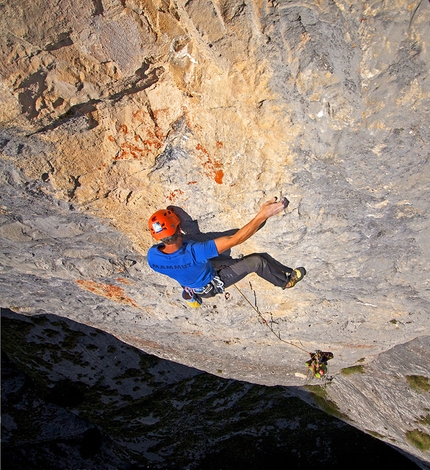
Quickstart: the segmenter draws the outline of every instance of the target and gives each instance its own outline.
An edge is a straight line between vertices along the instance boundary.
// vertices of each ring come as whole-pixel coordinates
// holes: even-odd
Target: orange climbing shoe
[[[297,283],[298,282],[303,279],[303,278],[306,274],[306,271],[304,267],[300,267],[295,269],[294,269],[291,274],[288,282],[285,287],[286,288],[290,288],[294,287]]]

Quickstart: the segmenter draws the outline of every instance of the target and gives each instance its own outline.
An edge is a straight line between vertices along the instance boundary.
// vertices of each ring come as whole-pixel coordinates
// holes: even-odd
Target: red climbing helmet
[[[180,221],[176,214],[170,210],[166,209],[162,209],[155,212],[150,218],[148,222],[148,227],[152,235],[156,240],[160,240],[164,238],[167,238],[175,234],[177,228],[180,224]]]

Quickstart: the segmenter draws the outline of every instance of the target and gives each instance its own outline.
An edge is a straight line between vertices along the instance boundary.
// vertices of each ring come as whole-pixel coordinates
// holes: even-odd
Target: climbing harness
[[[223,293],[224,291],[224,283],[219,276],[216,275],[207,285],[202,288],[200,288],[192,289],[195,294],[199,295],[203,295],[207,296],[209,294],[213,294],[210,296],[213,296],[219,293]]]
[[[215,290],[216,294],[225,292],[224,291],[224,283],[219,276],[216,275],[211,281],[208,285],[211,284]]]
[[[191,307],[195,308],[201,305],[202,301],[201,296],[208,296],[210,297],[220,293],[224,293],[224,283],[219,276],[215,276],[205,287],[198,289],[186,287],[185,286],[182,295],[183,299],[185,299]]]
[[[234,285],[235,287],[242,296],[249,304],[259,316],[263,324],[265,324],[274,335],[281,341],[285,343],[295,347],[303,351],[308,353],[311,357],[311,359],[305,363],[309,370],[313,372],[313,377],[317,378],[321,378],[327,374],[327,361],[334,357],[333,353],[329,352],[323,352],[317,349],[314,353],[309,353],[305,348],[291,342],[292,341],[287,341],[281,338],[280,333],[277,333],[273,328],[263,316],[256,305],[253,305],[249,300],[243,293],[235,283]],[[254,294],[255,297],[255,291]]]
[[[202,288],[196,288],[191,290],[198,295],[203,295],[207,297],[210,293],[209,297],[224,292],[224,283],[220,278],[219,276],[215,276],[211,281]]]

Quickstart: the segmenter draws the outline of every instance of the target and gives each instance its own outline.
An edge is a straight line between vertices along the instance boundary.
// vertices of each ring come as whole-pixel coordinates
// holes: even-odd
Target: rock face
[[[320,469],[346,468],[354,455],[354,461],[362,468],[369,466],[384,466],[401,470],[417,470],[417,466],[392,448],[313,407],[294,396],[294,390],[288,387],[266,387],[219,377],[148,355],[99,330],[53,315],[23,316],[2,308],[2,469],[9,470],[26,468],[67,470],[74,468],[84,468],[114,470],[147,468],[165,470],[169,469],[210,470],[216,469],[233,470],[240,468],[273,470],[288,466],[294,468],[314,468],[316,460]]]
[[[335,353],[329,364],[333,381],[324,389],[346,419],[352,419],[357,427],[376,433],[423,461],[429,461],[428,390],[412,391],[405,377],[428,378],[430,222],[428,213],[429,191],[429,115],[430,95],[428,26],[430,6],[425,0],[354,2],[348,0],[295,2],[117,1],[17,1],[1,4],[1,86],[0,105],[2,162],[1,223],[1,305],[27,315],[52,312],[106,331],[147,352],[223,376],[270,385],[302,386],[305,382],[307,353],[318,349]],[[264,228],[231,255],[266,252],[287,266],[306,266],[309,276],[292,291],[281,291],[252,276],[230,289],[230,300],[219,296],[193,312],[180,300],[181,289],[175,283],[150,271],[144,257],[152,242],[145,223],[152,211],[170,204],[181,208],[184,228],[194,237],[212,236],[245,224],[265,199],[286,194],[292,203],[286,213],[269,220]],[[386,397],[391,405],[382,411],[372,390],[391,391]],[[349,399],[360,403],[362,414],[353,412]],[[354,366],[362,373],[347,376],[341,372]]]

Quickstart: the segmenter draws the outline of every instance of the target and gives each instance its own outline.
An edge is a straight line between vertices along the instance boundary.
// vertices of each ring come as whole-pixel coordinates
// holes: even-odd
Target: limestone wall
[[[2,164],[1,219],[1,305],[24,314],[55,313],[102,329],[143,350],[220,375],[265,384],[304,385],[307,353],[317,349],[333,351],[330,372],[336,376],[343,368],[372,362],[380,353],[429,335],[429,99],[430,95],[428,30],[430,6],[425,0],[355,2],[347,0],[249,2],[221,1],[43,1],[1,3],[1,84],[0,105]],[[265,252],[288,266],[305,266],[309,276],[293,290],[283,292],[252,276],[230,289],[230,299],[219,297],[192,312],[180,299],[181,289],[175,283],[150,271],[144,257],[152,242],[145,223],[152,211],[170,204],[181,208],[185,229],[192,235],[217,233],[246,224],[264,200],[284,194],[292,201],[287,212],[268,221],[265,227],[231,255]],[[405,448],[423,458],[422,452],[406,444]],[[260,316],[241,294],[260,310]],[[421,369],[412,373],[429,377]]]

